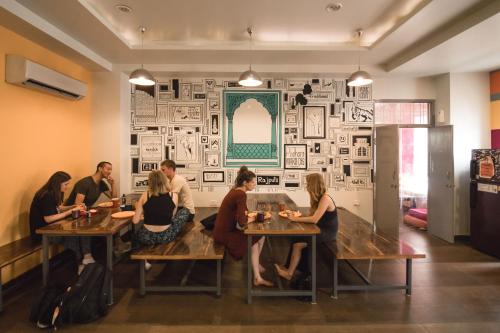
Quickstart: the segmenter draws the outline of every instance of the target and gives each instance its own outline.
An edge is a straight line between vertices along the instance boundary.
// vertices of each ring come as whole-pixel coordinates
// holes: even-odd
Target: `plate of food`
[[[281,211],[277,214],[280,214],[278,215],[285,218],[294,217],[298,217],[302,216],[302,213],[299,211],[287,210],[283,210],[285,211]]]
[[[111,201],[107,201],[105,202],[99,203],[97,206],[101,208],[109,208],[113,207],[113,202]]]
[[[258,213],[260,212],[254,211],[252,212],[250,212],[246,215],[249,217],[251,217],[256,218]],[[270,219],[272,216],[270,212],[264,212],[264,219]]]
[[[110,216],[113,218],[118,219],[130,218],[134,216],[135,214],[135,212],[133,211],[122,211],[114,213]]]

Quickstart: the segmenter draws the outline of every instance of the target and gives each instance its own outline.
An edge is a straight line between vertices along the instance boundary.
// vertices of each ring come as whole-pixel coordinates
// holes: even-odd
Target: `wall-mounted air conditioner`
[[[86,96],[87,90],[87,84],[31,61],[19,55],[6,55],[6,82],[26,87],[44,91],[58,96],[74,100],[80,99]]]

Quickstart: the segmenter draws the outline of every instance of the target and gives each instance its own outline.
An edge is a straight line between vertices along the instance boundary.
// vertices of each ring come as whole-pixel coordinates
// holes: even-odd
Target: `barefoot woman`
[[[312,223],[316,224],[322,230],[318,238],[318,243],[326,242],[334,240],[336,236],[338,228],[338,223],[336,206],[332,198],[326,192],[325,184],[322,176],[317,173],[306,176],[307,186],[307,190],[310,196],[311,216],[299,217],[289,216],[289,219],[293,222]],[[293,238],[288,257],[288,268],[285,266],[275,265],[277,271],[280,276],[287,280],[291,280],[297,268],[304,273],[308,272],[309,268],[308,260],[309,256],[307,252],[309,245],[303,238]]]
[[[244,166],[242,166],[239,171],[237,176],[235,185],[224,198],[218,211],[213,234],[215,241],[224,245],[234,259],[241,260],[246,253],[246,248],[247,237],[242,231],[246,224],[254,222],[255,217],[247,217],[246,211],[248,211],[246,203],[247,199],[246,192],[254,189],[256,185],[256,175]],[[261,237],[260,239],[253,238],[252,253],[251,259],[254,277],[254,285],[273,286],[272,282],[266,280],[262,278],[261,274],[264,270],[259,261],[265,238]]]

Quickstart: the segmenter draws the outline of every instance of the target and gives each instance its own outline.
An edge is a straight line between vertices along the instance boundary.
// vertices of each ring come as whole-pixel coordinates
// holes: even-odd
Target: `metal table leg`
[[[145,260],[139,260],[139,264],[140,282],[140,295],[143,296],[144,296],[146,292],[145,283]]]
[[[412,259],[406,259],[406,294],[407,296],[411,296],[411,295],[412,289],[411,291],[412,285]]]
[[[334,254],[333,257],[333,283],[331,296],[332,298],[337,299],[338,294],[337,296],[338,290],[337,292],[338,284],[338,261]]]
[[[252,237],[251,235],[247,235],[247,259],[248,257],[247,264],[247,303],[251,305],[252,299],[252,267],[251,262],[252,256],[251,252],[252,242]]]
[[[222,260],[217,260],[217,290],[216,294],[218,298],[219,297],[221,296],[221,288],[222,280],[221,282],[222,276],[222,270],[221,265],[222,267]]]
[[[42,238],[42,259],[43,263],[42,268],[42,276],[43,284],[44,288],[46,286],[48,281],[49,265],[49,256],[48,252],[49,248],[49,238],[47,235],[43,235]]]
[[[113,303],[113,235],[108,235],[106,236],[107,258],[107,270],[108,268],[111,275],[110,280],[110,282],[108,300],[108,305],[112,305]]]
[[[316,304],[316,267],[317,266],[316,261],[316,235],[312,235],[311,261],[311,279],[312,279],[311,283],[312,291],[311,302],[312,304]]]

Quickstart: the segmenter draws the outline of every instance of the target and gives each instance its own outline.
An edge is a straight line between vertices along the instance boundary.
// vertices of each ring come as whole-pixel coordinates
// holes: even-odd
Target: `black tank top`
[[[163,226],[170,225],[172,221],[173,213],[175,205],[170,194],[168,193],[164,193],[157,196],[152,196],[150,197],[148,192],[148,199],[143,206],[144,214],[144,224],[150,225]]]
[[[316,225],[321,229],[334,228],[338,228],[337,209],[337,208],[333,199],[328,195],[334,204],[335,208],[333,211],[325,211]]]

